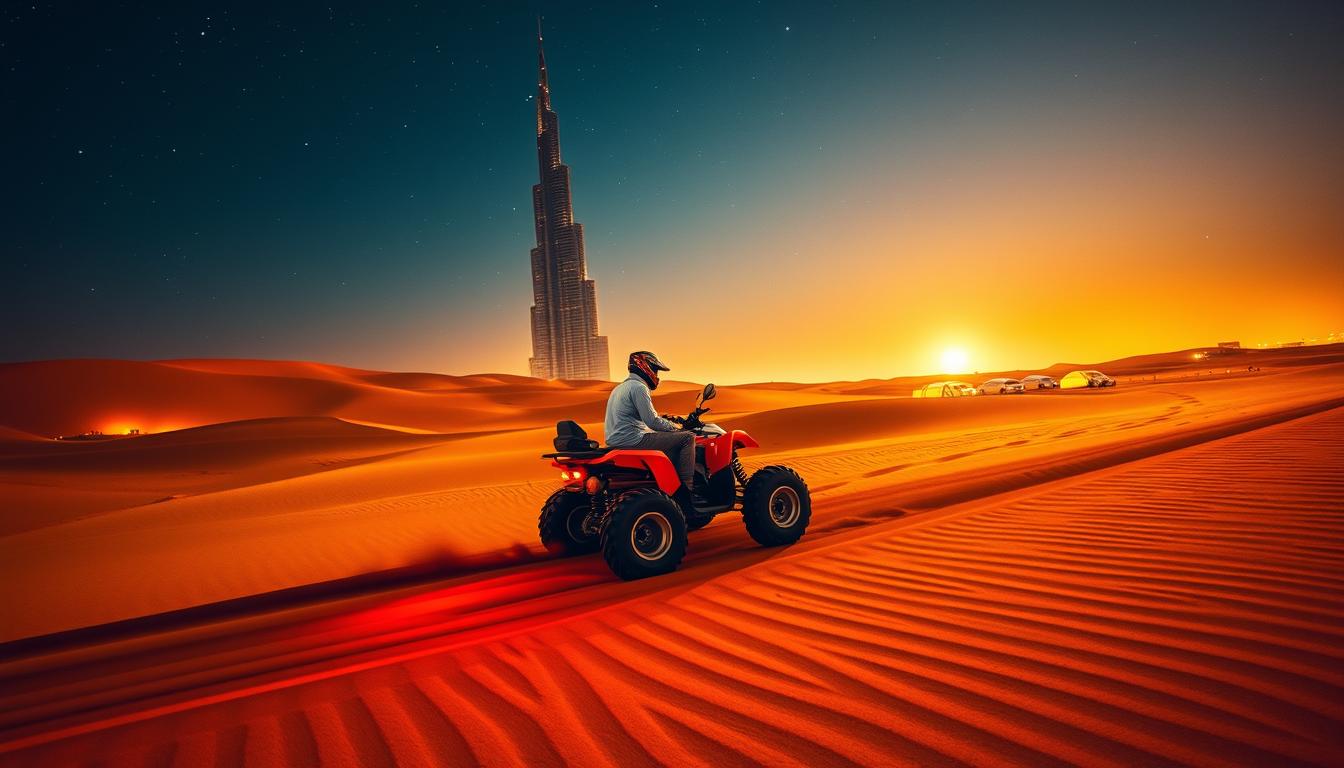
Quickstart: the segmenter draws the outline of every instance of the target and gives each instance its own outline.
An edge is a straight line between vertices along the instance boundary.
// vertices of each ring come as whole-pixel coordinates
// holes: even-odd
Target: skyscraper
[[[537,145],[540,182],[532,188],[535,218],[536,246],[531,252],[534,305],[531,309],[533,355],[530,360],[531,376],[547,379],[610,379],[610,369],[607,337],[598,335],[597,307],[595,282],[587,277],[582,224],[575,223],[572,206],[569,167],[561,162],[557,116],[551,107],[540,25],[538,29],[539,76],[537,96]]]

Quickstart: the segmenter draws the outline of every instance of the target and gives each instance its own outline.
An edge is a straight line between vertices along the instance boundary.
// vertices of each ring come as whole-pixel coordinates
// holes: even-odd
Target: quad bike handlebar
[[[696,430],[703,427],[700,417],[712,409],[704,405],[707,400],[712,399],[716,396],[716,387],[711,383],[705,386],[696,402],[695,406],[687,417],[682,417],[661,413],[661,417],[678,425],[687,430]]]
[[[688,416],[684,417],[667,414],[661,414],[662,418],[672,422],[681,426],[685,429],[692,430],[703,426],[700,417],[711,410],[709,407],[696,407]]]

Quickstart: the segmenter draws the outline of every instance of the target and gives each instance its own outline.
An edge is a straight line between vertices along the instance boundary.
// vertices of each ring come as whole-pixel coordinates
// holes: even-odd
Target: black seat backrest
[[[557,421],[557,435],[552,443],[557,452],[572,452],[593,451],[599,447],[597,441],[589,439],[585,431],[575,422],[571,420]]]

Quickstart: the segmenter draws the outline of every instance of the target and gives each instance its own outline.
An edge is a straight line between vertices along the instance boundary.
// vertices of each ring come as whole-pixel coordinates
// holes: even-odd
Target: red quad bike
[[[598,447],[574,421],[559,421],[554,442],[556,452],[542,455],[560,470],[564,487],[549,498],[539,514],[540,541],[552,552],[568,555],[592,553],[600,549],[612,572],[626,581],[675,571],[685,555],[688,532],[706,526],[716,515],[740,508],[749,535],[764,547],[792,544],[801,538],[811,518],[809,488],[798,474],[786,466],[765,466],[748,478],[737,456],[738,449],[759,447],[759,443],[742,430],[727,431],[715,424],[701,422],[700,417],[711,410],[703,404],[716,396],[714,384],[707,384],[688,417],[667,417],[695,434],[696,463],[692,511],[686,514],[672,497],[681,483],[673,463],[662,451]]]

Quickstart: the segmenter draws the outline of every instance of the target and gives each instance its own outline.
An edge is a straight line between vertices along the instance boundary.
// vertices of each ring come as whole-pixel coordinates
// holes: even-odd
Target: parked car
[[[1025,388],[1022,382],[1016,379],[1008,378],[996,378],[985,382],[978,388],[979,393],[983,395],[998,394],[1019,394],[1025,392]]]
[[[1111,377],[1105,374],[1095,370],[1091,370],[1083,372],[1091,376],[1098,382],[1097,386],[1102,387],[1112,387],[1116,385],[1116,381]]]
[[[1115,386],[1115,380],[1099,371],[1091,370],[1073,371],[1065,375],[1060,381],[1059,386],[1064,389],[1085,388],[1097,388]]]
[[[915,389],[912,393],[913,398],[929,398],[950,397],[973,396],[979,394],[978,390],[968,383],[959,381],[942,381],[931,383]]]
[[[1031,375],[1024,377],[1021,381],[1026,389],[1053,389],[1058,388],[1059,384],[1052,377],[1044,375]]]

